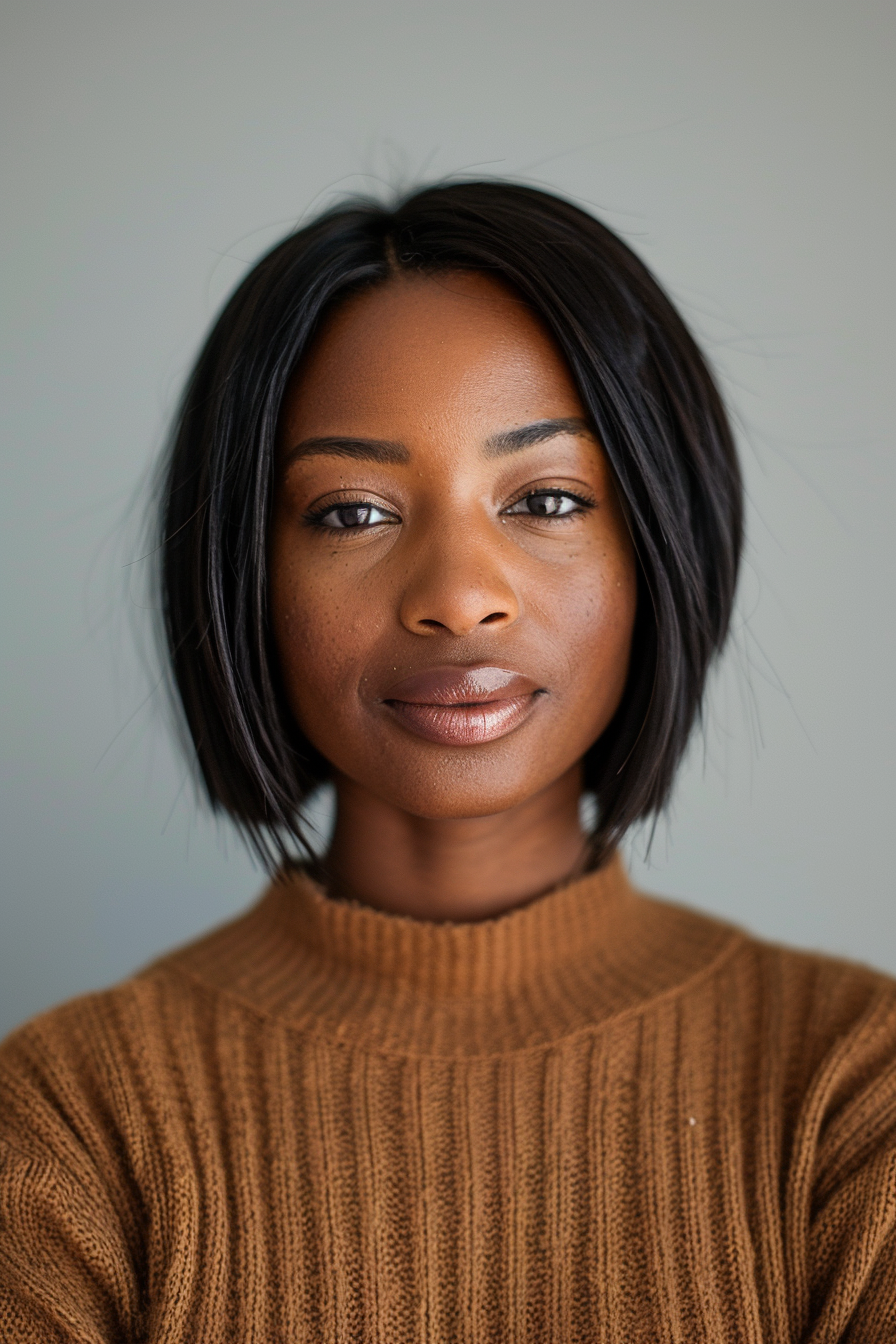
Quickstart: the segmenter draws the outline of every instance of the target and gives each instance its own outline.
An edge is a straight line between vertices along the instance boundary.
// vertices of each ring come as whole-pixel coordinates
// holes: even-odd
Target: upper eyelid
[[[346,487],[340,494],[345,497],[326,499],[326,502],[314,502],[304,510],[306,516],[324,514],[334,509],[345,507],[371,506],[392,514],[397,512],[396,506],[375,497],[373,492],[368,493],[362,490],[352,490]]]
[[[593,491],[589,489],[582,484],[576,488],[570,485],[542,485],[525,487],[513,496],[506,507],[510,507],[528,497],[542,495],[563,495],[590,505],[596,505],[598,501]]]
[[[304,511],[306,517],[322,517],[332,510],[343,507],[371,506],[391,515],[400,517],[400,513],[396,506],[377,499],[374,492],[367,493],[363,488],[354,490],[346,486],[340,493],[346,497],[332,499],[323,504],[312,504]],[[502,511],[512,507],[528,497],[548,494],[565,495],[591,507],[598,503],[593,491],[583,483],[567,484],[529,484],[513,494],[509,501],[502,506]]]

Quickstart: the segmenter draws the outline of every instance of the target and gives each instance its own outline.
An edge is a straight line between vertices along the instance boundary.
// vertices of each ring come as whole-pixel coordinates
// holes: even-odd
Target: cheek
[[[561,591],[543,595],[544,616],[551,625],[558,648],[564,649],[567,671],[566,682],[569,705],[576,707],[572,722],[587,726],[587,734],[597,735],[605,727],[618,705],[624,690],[628,673],[637,602],[637,579],[634,557],[624,547],[615,547],[608,552],[600,548],[592,563],[578,570],[575,583],[563,586]]]
[[[273,558],[271,582],[272,625],[279,663],[291,706],[302,727],[307,730],[309,716],[318,720],[323,709],[328,715],[355,700],[351,692],[356,688],[370,647],[376,642],[382,623],[381,614],[369,603],[358,603],[357,592],[346,591],[336,575],[315,577],[315,568],[309,564],[279,564]]]

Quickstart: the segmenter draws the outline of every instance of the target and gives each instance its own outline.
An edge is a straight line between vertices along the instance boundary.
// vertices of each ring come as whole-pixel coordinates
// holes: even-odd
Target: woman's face
[[[526,802],[572,770],[613,717],[625,686],[636,605],[636,564],[607,461],[592,433],[566,364],[542,324],[513,292],[483,274],[461,273],[429,278],[403,276],[349,300],[329,319],[292,383],[284,405],[270,555],[272,625],[286,689],[297,723],[339,775],[411,815],[436,819],[492,815]]]

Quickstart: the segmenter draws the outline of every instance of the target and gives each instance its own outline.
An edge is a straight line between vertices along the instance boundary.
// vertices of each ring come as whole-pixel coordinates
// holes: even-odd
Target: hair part
[[[205,791],[214,807],[228,812],[267,867],[311,854],[302,807],[328,774],[329,765],[298,729],[283,694],[268,612],[267,539],[273,494],[275,445],[281,406],[291,375],[337,301],[404,272],[486,271],[518,290],[551,332],[568,363],[587,412],[612,467],[637,554],[639,595],[628,682],[613,721],[584,758],[584,782],[599,804],[591,840],[594,863],[600,863],[633,823],[661,811],[700,709],[709,666],[726,639],[735,592],[743,530],[742,483],[731,429],[712,373],[685,324],[649,270],[613,232],[572,203],[539,190],[495,180],[429,187],[389,207],[367,200],[345,202],[283,240],[256,264],[225,305],[202,348],[185,388],[160,476],[160,628],[176,699]]]

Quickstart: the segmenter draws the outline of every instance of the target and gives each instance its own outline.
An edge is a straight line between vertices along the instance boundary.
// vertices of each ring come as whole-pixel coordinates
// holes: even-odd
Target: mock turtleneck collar
[[[470,923],[434,923],[386,913],[355,903],[330,899],[304,872],[282,874],[249,913],[172,958],[169,963],[263,1013],[359,1046],[402,1054],[493,1054],[554,1040],[639,1006],[702,972],[740,938],[732,929],[702,916],[643,896],[632,889],[618,855],[600,869],[496,918]]]
[[[599,926],[605,931],[631,892],[620,861],[616,858],[584,882],[577,880],[503,914],[483,920],[465,922],[431,921],[386,913],[356,902],[331,899],[303,875],[286,883],[289,893],[283,913],[299,938],[320,957],[351,972],[415,990],[434,998],[454,1000],[514,991],[532,980],[559,970],[592,942]]]

